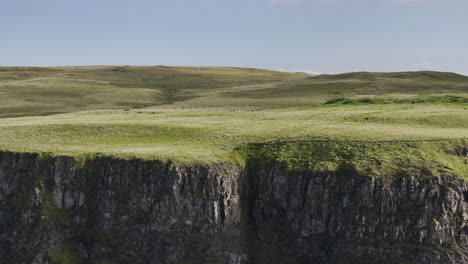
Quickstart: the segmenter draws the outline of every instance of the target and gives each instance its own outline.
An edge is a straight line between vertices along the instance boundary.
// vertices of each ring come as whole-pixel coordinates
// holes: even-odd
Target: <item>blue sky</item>
[[[354,71],[384,71],[429,70],[451,71],[468,74],[468,1],[462,0],[78,0],[0,0],[0,65],[8,66],[117,65],[182,65],[213,66],[240,66],[320,73],[330,73]]]

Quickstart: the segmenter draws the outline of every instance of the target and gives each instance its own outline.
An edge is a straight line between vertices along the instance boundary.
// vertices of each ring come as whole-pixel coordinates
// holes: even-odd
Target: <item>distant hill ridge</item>
[[[257,109],[320,105],[341,98],[380,96],[402,97],[407,96],[453,95],[464,98],[468,91],[468,77],[456,73],[425,71],[413,72],[397,72],[393,73],[361,72],[314,76],[306,73],[297,73],[248,68],[228,67],[133,66],[132,66],[123,65],[119,66],[79,66],[57,67],[0,67],[0,117],[14,117],[59,114],[88,110],[139,108],[159,106],[178,108],[208,108]]]
[[[449,72],[427,71],[408,71],[406,72],[354,72],[338,74],[324,74],[316,76],[313,78],[322,79],[367,79],[384,78],[407,79],[414,79],[419,78],[428,79],[441,80],[458,81],[456,80],[464,81],[468,80],[468,76],[466,76],[456,73]]]

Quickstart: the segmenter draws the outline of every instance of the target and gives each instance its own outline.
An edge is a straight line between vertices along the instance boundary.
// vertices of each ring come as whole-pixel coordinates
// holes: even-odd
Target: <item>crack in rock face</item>
[[[456,176],[420,176],[399,175],[386,179],[361,175],[351,167],[339,172],[290,171],[282,162],[260,163],[253,160],[244,166],[232,164],[192,165],[183,166],[158,161],[122,160],[111,158],[95,158],[79,164],[71,157],[40,157],[30,154],[0,153],[0,263],[33,263],[38,264],[61,263],[139,263],[162,264],[186,263],[256,264],[322,263],[444,263],[449,264],[468,263],[468,182]]]

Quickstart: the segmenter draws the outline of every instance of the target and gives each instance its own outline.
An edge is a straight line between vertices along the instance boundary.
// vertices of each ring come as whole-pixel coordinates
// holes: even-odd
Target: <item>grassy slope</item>
[[[366,173],[380,176],[398,173],[402,171],[416,174],[429,171],[435,174],[452,173],[468,177],[467,159],[453,156],[446,153],[459,145],[468,145],[468,77],[449,73],[420,72],[414,73],[358,73],[335,75],[309,76],[305,74],[292,74],[252,69],[163,67],[0,68],[0,149],[34,152],[49,152],[66,155],[87,155],[95,153],[125,157],[171,159],[183,162],[209,162],[231,160],[238,154],[253,153],[260,156],[271,156],[289,163],[292,169],[338,170],[343,164],[351,164]],[[253,149],[247,146],[260,143],[262,147]],[[65,113],[56,115],[40,116],[52,113]]]
[[[244,85],[261,84],[279,81],[298,80],[306,78],[306,74],[292,74],[253,69],[225,68],[196,68],[155,66],[157,67],[76,67],[54,68],[0,68],[0,117],[42,115],[80,111],[85,110],[135,108],[171,103],[191,99],[215,89]]]
[[[29,68],[0,68],[0,117],[42,115],[90,110],[132,108],[168,104],[176,108],[222,107],[235,109],[319,105],[329,100],[340,97],[385,95],[400,96],[414,96],[438,94],[466,94],[468,90],[468,77],[446,73],[415,73],[385,74],[359,73],[328,76],[324,75],[314,77],[299,73],[294,74],[254,69],[211,67],[192,68],[186,67],[104,67]]]

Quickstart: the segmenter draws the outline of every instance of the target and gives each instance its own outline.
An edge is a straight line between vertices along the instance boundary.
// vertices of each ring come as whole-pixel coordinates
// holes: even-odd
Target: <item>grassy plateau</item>
[[[452,73],[429,72],[375,73],[354,73],[312,76],[304,73],[288,73],[254,69],[215,67],[167,67],[102,66],[96,67],[17,68],[0,66],[0,149],[10,151],[48,153],[55,155],[83,156],[106,155],[119,157],[170,160],[182,163],[245,162],[247,156],[271,157],[286,162],[291,169],[307,169],[319,171],[336,170],[345,165],[351,165],[361,172],[374,176],[389,176],[401,173],[420,175],[457,175],[468,178],[468,158],[450,154],[457,148],[468,145],[468,77]]]

